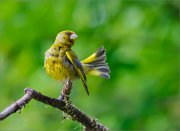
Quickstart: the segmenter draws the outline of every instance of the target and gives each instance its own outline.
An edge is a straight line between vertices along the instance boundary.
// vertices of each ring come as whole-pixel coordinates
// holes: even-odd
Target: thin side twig
[[[12,104],[3,111],[0,113],[0,121],[4,119],[10,115],[18,111],[19,110],[21,110],[32,98],[32,93],[27,92],[24,96]]]
[[[102,131],[108,131],[108,128],[107,128],[103,125],[99,123],[94,119],[91,118],[84,113],[79,109],[72,104],[67,101],[57,99],[53,98],[51,98],[42,94],[41,93],[29,88],[26,88],[25,91],[25,95],[21,98],[12,104],[3,111],[0,114],[0,121],[6,118],[12,114],[20,110],[32,99],[36,100],[45,104],[47,104],[53,107],[61,110],[66,113],[72,117],[72,119],[77,121],[83,125],[84,125],[85,129],[85,130]]]
[[[72,81],[70,80],[66,80],[64,83],[63,90],[62,88],[61,94],[58,99],[61,100],[68,101],[70,97],[69,96],[71,92],[72,86]]]

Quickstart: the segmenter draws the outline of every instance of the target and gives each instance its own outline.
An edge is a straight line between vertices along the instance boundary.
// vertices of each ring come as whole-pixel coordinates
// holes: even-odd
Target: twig
[[[12,104],[3,111],[0,113],[0,121],[4,119],[10,115],[18,111],[19,110],[21,110],[33,97],[32,98],[32,93],[31,92],[27,92],[24,96]]]
[[[61,92],[61,94],[58,99],[61,100],[68,101],[69,100],[69,96],[71,92],[72,86],[72,81],[71,80],[67,80],[64,82],[64,86]]]
[[[40,93],[32,89],[26,88],[25,91],[25,95],[21,98],[8,107],[3,111],[0,114],[0,121],[2,120],[21,109],[32,99],[34,99],[45,104],[47,104],[55,108],[59,109],[63,111],[72,117],[72,119],[77,121],[81,123],[81,124],[85,126],[84,130],[85,129],[87,131],[93,130],[94,131],[108,131],[108,128],[107,128],[103,125],[99,123],[94,119],[91,118],[81,111],[76,107],[72,104],[67,101],[57,99],[53,98],[51,98]]]

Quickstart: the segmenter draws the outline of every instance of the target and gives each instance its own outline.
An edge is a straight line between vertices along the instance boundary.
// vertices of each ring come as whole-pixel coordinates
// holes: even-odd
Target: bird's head
[[[77,38],[78,37],[75,32],[68,30],[64,30],[66,31],[63,31],[57,34],[59,35],[56,36],[56,40],[55,43],[62,45],[60,46],[65,46],[69,47],[73,46],[74,42]]]

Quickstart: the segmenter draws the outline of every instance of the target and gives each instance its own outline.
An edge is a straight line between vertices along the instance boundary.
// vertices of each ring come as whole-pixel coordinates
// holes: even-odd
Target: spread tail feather
[[[110,77],[109,72],[110,74],[110,70],[108,65],[105,60],[106,60],[106,52],[104,47],[102,47],[97,50],[97,51],[87,58],[85,60],[81,61],[83,68],[86,74],[89,74],[103,77],[104,78],[109,79]]]

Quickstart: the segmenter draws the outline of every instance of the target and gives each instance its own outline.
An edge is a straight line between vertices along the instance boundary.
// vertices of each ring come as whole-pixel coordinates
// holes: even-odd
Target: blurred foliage
[[[1,91],[0,98],[0,109],[1,111],[7,106],[22,96],[24,87],[30,87],[52,97],[58,97],[62,84],[50,78],[43,69],[44,53],[52,44],[57,33],[63,30],[68,29],[75,31],[80,36],[73,48],[81,60],[91,54],[99,47],[104,45],[107,50],[107,60],[111,69],[111,79],[107,80],[88,75],[88,84],[90,91],[89,98],[84,91],[81,81],[75,81],[71,97],[72,102],[89,115],[99,120],[113,131],[122,130],[168,131],[176,131],[180,130],[179,123],[180,118],[179,87],[179,28],[179,1],[171,1],[140,0],[132,1],[110,0],[63,0],[59,1],[51,0],[40,0],[36,1],[22,0],[1,0],[0,4],[0,87]],[[68,119],[62,120],[62,112],[35,101],[32,101],[22,110],[20,115],[16,113],[0,123],[0,130],[4,131],[9,130],[28,130],[32,131],[41,130],[45,131],[52,130],[73,130],[77,131],[82,130],[82,126],[78,123]]]

